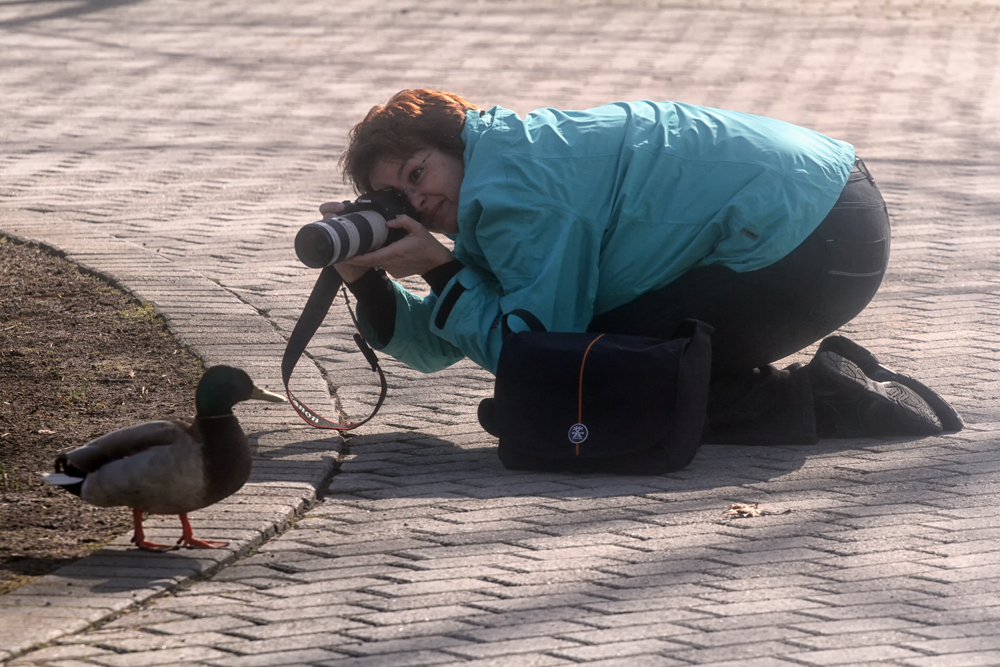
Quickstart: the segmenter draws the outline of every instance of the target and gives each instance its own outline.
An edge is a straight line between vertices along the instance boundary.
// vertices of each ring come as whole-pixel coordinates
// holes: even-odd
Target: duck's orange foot
[[[160,552],[160,553],[174,550],[178,548],[177,546],[172,546],[155,543],[153,543],[134,535],[131,541],[136,544],[137,547],[143,550],[154,552]]]
[[[227,546],[229,543],[224,541],[202,540],[194,537],[191,526],[186,514],[178,515],[182,525],[182,537],[178,540],[177,545],[191,548],[214,549]]]
[[[181,546],[192,548],[209,549],[214,549],[227,546],[230,543],[226,541],[202,540],[191,536],[186,538],[182,536],[177,543],[178,547]]]
[[[133,509],[134,533],[131,542],[135,543],[137,547],[143,550],[154,552],[164,552],[171,551],[177,548],[176,546],[169,546],[150,542],[145,539],[142,522],[142,511],[137,509]]]

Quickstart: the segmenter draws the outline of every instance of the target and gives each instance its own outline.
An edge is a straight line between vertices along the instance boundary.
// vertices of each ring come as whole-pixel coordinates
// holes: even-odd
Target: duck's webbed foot
[[[227,546],[230,543],[225,541],[203,540],[194,537],[192,528],[186,514],[179,515],[182,526],[182,536],[177,542],[177,546],[183,546],[191,548],[214,549]]]
[[[131,540],[140,549],[153,552],[164,552],[174,550],[178,546],[172,546],[155,543],[145,540],[144,532],[142,523],[143,517],[143,511],[133,508],[134,533]]]

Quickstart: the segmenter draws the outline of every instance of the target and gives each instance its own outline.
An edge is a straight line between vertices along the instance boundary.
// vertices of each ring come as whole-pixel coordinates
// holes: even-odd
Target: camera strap
[[[348,311],[355,326],[358,330],[353,336],[356,343],[370,364],[373,372],[377,373],[381,386],[378,400],[370,415],[363,420],[350,424],[344,424],[333,422],[320,415],[296,398],[289,388],[289,381],[294,368],[309,342],[324,320],[337,293],[343,286],[343,280],[333,267],[329,266],[323,269],[294,328],[286,346],[281,365],[282,377],[288,399],[295,410],[308,424],[318,428],[346,431],[356,428],[373,418],[382,405],[387,393],[387,382],[374,352],[364,339],[345,290],[344,295],[348,303]]]

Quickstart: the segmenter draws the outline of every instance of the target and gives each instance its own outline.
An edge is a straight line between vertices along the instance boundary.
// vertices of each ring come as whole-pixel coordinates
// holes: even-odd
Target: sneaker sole
[[[881,365],[876,357],[867,349],[842,336],[830,336],[821,343],[819,352],[831,351],[850,360],[858,366],[866,376],[878,382],[895,382],[909,388],[925,401],[934,412],[941,422],[943,430],[949,432],[957,432],[963,430],[965,426],[964,421],[956,410],[936,392],[921,382],[903,373],[899,373]]]
[[[884,434],[932,435],[942,432],[942,425],[934,410],[913,390],[895,381],[877,382],[868,377],[856,363],[833,352],[825,351],[816,355],[814,362],[825,372],[826,378],[846,389],[859,388],[871,394],[877,395],[883,403],[891,407],[894,414],[900,421],[898,425],[906,433],[892,433],[893,429],[887,429]]]

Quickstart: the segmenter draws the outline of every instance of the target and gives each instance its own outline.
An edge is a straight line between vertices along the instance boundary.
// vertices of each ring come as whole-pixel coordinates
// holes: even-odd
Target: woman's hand
[[[324,220],[335,217],[341,213],[345,207],[345,202],[327,202],[320,205],[319,210],[322,215]]]
[[[335,268],[345,282],[350,283],[357,281],[367,272],[367,268],[352,266],[345,262],[335,265]],[[320,205],[319,210],[325,220],[339,216],[345,207],[345,203],[341,202],[328,202]]]
[[[404,229],[408,234],[399,240],[373,252],[356,256],[335,266],[347,282],[353,282],[343,273],[342,268],[363,273],[367,268],[376,267],[384,268],[392,277],[397,279],[416,275],[421,275],[452,260],[451,252],[430,232],[418,222],[406,215],[401,215],[387,223],[391,229]]]
[[[379,267],[384,268],[393,278],[402,278],[415,275],[421,275],[452,260],[451,252],[424,227],[408,216],[402,215],[387,223],[390,228],[401,228],[407,232],[407,236],[378,250],[362,255],[358,255],[334,266],[346,283],[354,282],[362,277],[370,268]],[[340,215],[346,205],[342,202],[328,202],[321,205],[319,209],[325,220]]]

